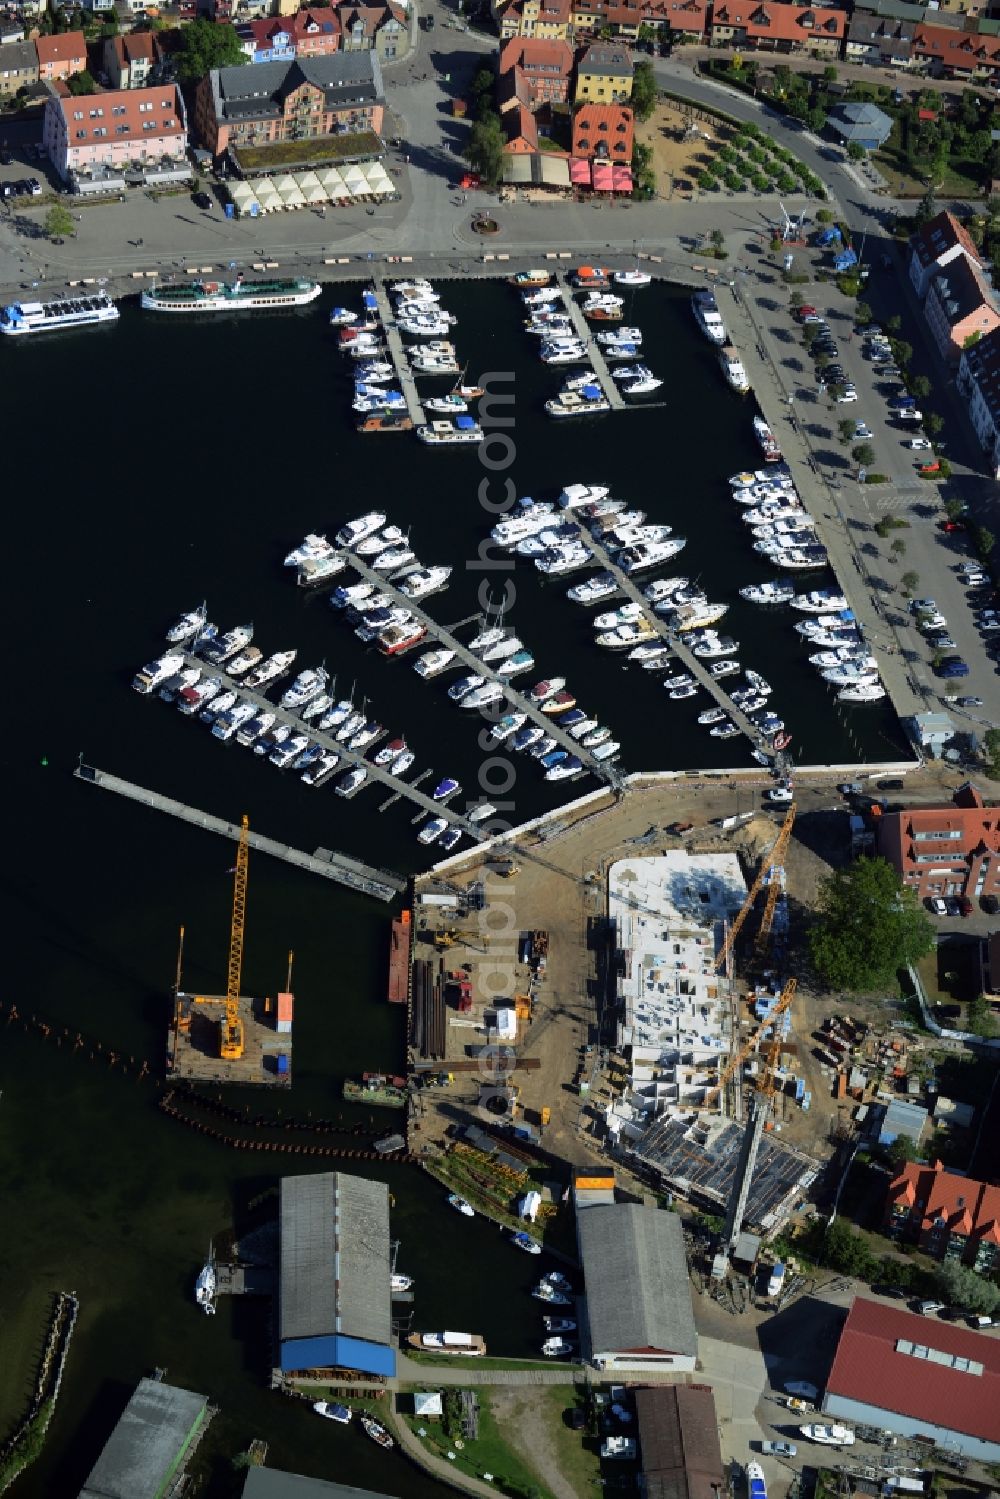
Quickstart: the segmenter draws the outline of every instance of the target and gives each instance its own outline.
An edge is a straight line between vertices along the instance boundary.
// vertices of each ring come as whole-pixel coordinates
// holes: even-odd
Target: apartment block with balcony
[[[961,353],[956,386],[968,402],[968,413],[984,452],[989,460],[995,478],[1000,478],[1000,332],[993,330]]]
[[[186,162],[187,134],[181,99],[175,84],[165,84],[154,88],[110,91],[84,96],[64,96],[50,85],[43,123],[43,143],[51,161],[63,179],[69,181],[78,176],[93,177],[109,171]]]
[[[985,894],[1000,895],[1000,808],[987,807],[978,789],[967,783],[956,792],[952,806],[913,809],[884,815],[878,822],[877,853],[894,866],[904,885],[923,899],[963,895],[975,900]]]
[[[946,1170],[939,1160],[929,1165],[908,1162],[888,1186],[884,1217],[885,1228],[891,1236],[901,1241],[916,1244],[923,1252],[936,1259],[957,1261],[984,1275],[991,1274],[1000,1262],[1000,1188]]]

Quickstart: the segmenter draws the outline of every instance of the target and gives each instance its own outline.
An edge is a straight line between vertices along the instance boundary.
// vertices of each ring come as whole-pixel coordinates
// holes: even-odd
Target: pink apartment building
[[[188,143],[176,85],[167,84],[152,88],[119,90],[78,97],[64,96],[52,88],[45,107],[42,138],[50,160],[65,180],[74,172],[86,173],[97,167],[121,168],[136,163],[148,164],[168,159],[183,162]]]

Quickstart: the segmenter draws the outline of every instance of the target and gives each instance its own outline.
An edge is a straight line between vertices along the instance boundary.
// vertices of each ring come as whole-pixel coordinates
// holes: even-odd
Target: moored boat
[[[238,274],[232,283],[201,280],[174,285],[161,285],[143,291],[140,300],[142,309],[162,313],[208,313],[245,310],[274,310],[307,305],[321,295],[320,283],[299,278],[247,281]]]

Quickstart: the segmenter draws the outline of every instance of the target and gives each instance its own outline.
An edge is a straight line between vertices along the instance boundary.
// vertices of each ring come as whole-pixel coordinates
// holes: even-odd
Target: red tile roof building
[[[557,39],[518,38],[510,39],[501,47],[499,65],[501,79],[516,68],[530,87],[530,95],[534,104],[567,102],[574,61],[573,51],[568,42]]]
[[[146,86],[150,73],[160,60],[160,47],[155,32],[133,32],[126,34],[120,34],[105,40],[103,50],[103,64],[112,88],[138,88]]]
[[[35,40],[39,69],[39,79],[42,83],[63,80],[87,68],[87,58],[85,38],[82,30],[47,36],[38,36]]]
[[[606,28],[616,36],[636,39],[642,24],[654,27],[665,33],[702,38],[707,30],[709,0],[624,0],[624,4],[609,0],[572,0],[572,29],[578,39]]]
[[[877,851],[893,865],[905,886],[922,898],[966,895],[973,899],[982,894],[1000,894],[1000,809],[986,807],[977,789],[968,784],[956,792],[953,806],[940,808],[922,808],[884,815],[878,822]]]
[[[945,211],[938,214],[924,225],[910,240],[910,279],[919,296],[923,297],[933,276],[963,255],[973,266],[982,269],[983,261],[968,233],[959,220],[949,212]]]
[[[633,111],[631,107],[614,104],[608,105],[586,103],[579,107],[573,117],[572,154],[574,158],[597,159],[627,165],[631,162],[634,136]]]
[[[931,61],[934,76],[964,79],[994,79],[1000,69],[1000,37],[959,30],[949,26],[919,24],[916,30],[913,47],[913,61]]]
[[[752,0],[723,0],[714,7],[711,31],[712,43],[756,48],[785,54],[808,51],[817,55],[839,55],[847,24],[847,12],[838,8],[801,6],[788,3],[756,3]]]
[[[531,110],[519,104],[509,110],[501,117],[506,136],[505,152],[514,155],[532,154],[538,150],[538,135],[536,122]]]
[[[853,1302],[841,1335],[822,1403],[823,1413],[840,1419],[855,1420],[906,1435],[927,1435],[940,1445],[989,1462],[1000,1460],[1000,1340],[898,1309],[858,1298]]]
[[[916,1163],[907,1163],[888,1187],[884,1225],[893,1237],[918,1244],[924,1252],[937,1259],[956,1259],[988,1275],[997,1264],[1000,1247],[1000,1187],[986,1185],[969,1178],[946,1171],[939,1160],[929,1166]]]
[[[184,161],[188,139],[176,86],[171,83],[151,88],[108,91],[76,98],[54,86],[50,89],[43,122],[43,141],[50,159],[64,180],[74,172],[88,173],[95,167],[119,168],[137,162]]]
[[[274,17],[247,21],[237,25],[236,29],[243,50],[253,63],[290,59],[297,56],[329,55],[337,51],[341,41],[340,17],[337,11],[330,8],[313,10],[306,8],[289,17]]]

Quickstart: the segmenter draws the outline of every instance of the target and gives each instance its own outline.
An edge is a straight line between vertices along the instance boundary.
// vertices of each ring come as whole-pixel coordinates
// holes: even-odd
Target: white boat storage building
[[[698,1353],[681,1219],[671,1212],[634,1204],[593,1204],[578,1215],[578,1242],[586,1283],[586,1311],[581,1323],[583,1356],[596,1367],[610,1372],[695,1371]]]

